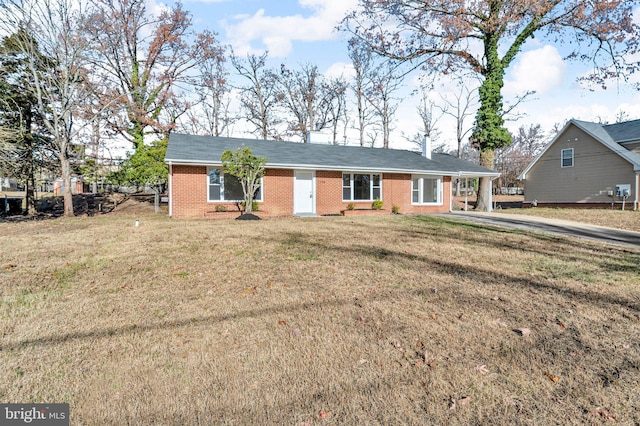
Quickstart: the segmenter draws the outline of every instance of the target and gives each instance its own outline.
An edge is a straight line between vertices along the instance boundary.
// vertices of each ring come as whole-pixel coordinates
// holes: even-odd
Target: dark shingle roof
[[[221,165],[221,154],[228,149],[235,151],[238,147],[245,146],[251,148],[254,155],[267,158],[267,168],[291,168],[323,170],[368,171],[418,173],[429,173],[460,176],[498,176],[499,173],[449,155],[433,153],[430,160],[413,151],[329,145],[247,139],[188,135],[175,133],[170,135],[165,162],[175,164]]]
[[[616,143],[620,143],[631,142],[640,140],[640,120],[635,120],[631,121],[606,125],[602,125],[603,128]]]

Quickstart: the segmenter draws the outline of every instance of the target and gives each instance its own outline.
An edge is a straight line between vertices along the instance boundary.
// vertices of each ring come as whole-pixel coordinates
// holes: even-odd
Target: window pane
[[[375,187],[379,187],[380,185],[380,175],[376,174],[375,174],[373,175],[372,176],[373,182],[373,186]]]
[[[412,181],[412,202],[415,203],[419,203],[419,179],[415,177]]]
[[[208,173],[209,181],[209,200],[220,200],[221,195],[220,184],[221,183],[220,178],[220,169],[210,169]]]
[[[373,199],[379,199],[381,198],[380,189],[379,187],[374,187],[373,190]]]
[[[215,184],[209,186],[209,200],[220,200],[221,191],[220,190],[220,185],[215,185]]]
[[[438,186],[438,179],[423,178],[423,198],[422,203],[433,203],[437,202]]]
[[[562,163],[562,167],[572,167],[573,165],[573,149],[565,149],[561,151]]]
[[[354,196],[354,200],[370,200],[371,195],[370,182],[370,175],[354,174],[353,184],[354,186],[353,190]]]
[[[209,172],[209,183],[212,184],[220,184],[220,170],[218,169],[210,169]]]
[[[343,200],[351,200],[350,188],[343,188]]]
[[[342,183],[343,190],[342,194],[343,200],[351,200],[351,180],[350,182],[351,175],[349,174],[343,174]]]
[[[242,201],[244,198],[244,194],[241,185],[239,181],[236,177],[231,175],[225,174],[224,179],[224,200],[231,201]]]
[[[254,195],[253,199],[256,200],[262,200],[261,187],[262,186],[259,186]]]

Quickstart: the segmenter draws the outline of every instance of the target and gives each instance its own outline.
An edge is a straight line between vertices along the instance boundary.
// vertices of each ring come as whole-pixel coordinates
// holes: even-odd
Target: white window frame
[[[573,148],[570,148],[566,149],[562,149],[561,152],[561,168],[570,168],[574,166],[574,150]],[[569,152],[571,153],[570,157],[566,158],[567,160],[571,159],[571,164],[569,165],[565,165],[565,158],[564,154],[565,152]]]
[[[411,205],[432,206],[439,206],[443,205],[443,177],[434,175],[412,175],[411,180]],[[435,180],[437,181],[437,200],[434,202],[421,202],[424,198],[424,179]],[[418,192],[418,202],[413,202],[413,196],[416,191]],[[415,188],[414,185],[416,179],[418,179],[418,188]]]
[[[219,167],[208,167],[206,175],[206,184],[207,202],[214,203],[232,203],[243,202],[245,199],[235,200],[228,200],[224,199],[224,170]],[[210,199],[210,171],[215,169],[220,171],[220,188],[221,200],[214,200]],[[259,202],[263,202],[264,194],[264,177],[260,177],[260,198],[254,199],[254,201]]]
[[[379,199],[382,200],[383,196],[383,174],[378,172],[352,172],[346,171],[342,173],[341,180],[341,194],[343,202],[373,202],[377,198],[373,196],[374,192],[373,176],[375,175],[379,176],[379,186],[375,187],[379,189],[380,194]],[[354,200],[354,175],[369,175],[371,184],[370,185],[369,193],[370,199],[362,199]],[[344,189],[349,188],[350,194],[350,198],[345,200],[344,195]],[[344,176],[349,174],[349,186],[344,186]]]

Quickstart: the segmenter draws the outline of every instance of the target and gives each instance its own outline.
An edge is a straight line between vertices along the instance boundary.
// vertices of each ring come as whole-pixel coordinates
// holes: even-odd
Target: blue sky
[[[232,45],[237,54],[269,50],[272,67],[284,62],[292,68],[307,62],[317,64],[321,72],[330,74],[349,73],[345,35],[337,33],[334,29],[345,12],[357,4],[355,0],[184,0],[184,8],[192,12],[197,31],[206,28],[217,32],[222,43]],[[527,90],[536,90],[536,95],[519,107],[519,113],[525,115],[516,122],[508,122],[508,127],[514,131],[521,125],[540,123],[546,131],[557,123],[563,123],[570,118],[613,121],[620,111],[627,112],[629,119],[640,118],[640,95],[630,85],[613,84],[606,90],[584,87],[576,82],[576,78],[588,71],[588,67],[561,59],[565,51],[539,37],[528,42],[518,58],[508,71],[503,92],[506,101]],[[406,78],[392,138],[392,147],[401,148],[406,147],[400,132],[413,133],[418,129],[418,116],[415,109],[417,99],[408,95],[417,83],[416,75]],[[454,143],[454,123],[443,118],[438,124],[442,134],[436,143]],[[450,95],[451,86],[446,83],[437,87],[431,97],[436,101]]]

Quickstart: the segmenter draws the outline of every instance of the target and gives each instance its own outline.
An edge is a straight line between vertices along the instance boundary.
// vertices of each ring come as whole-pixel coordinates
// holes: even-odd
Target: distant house
[[[525,196],[524,205],[591,207],[614,207],[619,209],[623,205],[637,209],[640,168],[640,120],[607,125],[571,119],[558,134],[526,168],[518,178],[525,181]]]
[[[85,183],[81,179],[76,177],[72,177],[71,182],[71,190],[72,194],[80,194],[85,192]],[[64,186],[62,178],[56,178],[53,183],[53,191],[55,196],[60,196],[64,194]]]
[[[267,158],[266,171],[256,198],[261,215],[272,216],[311,215],[334,215],[342,212],[357,213],[369,209],[376,198],[380,198],[388,214],[395,204],[401,213],[448,212],[451,208],[451,179],[457,177],[500,176],[497,172],[445,154],[432,154],[427,150],[422,154],[410,151],[308,143],[303,143],[171,134],[164,161],[169,165],[169,215],[175,218],[220,217],[222,211],[237,211],[238,203],[243,197],[239,182],[232,176],[227,176],[222,168],[221,157],[223,152],[245,146],[251,148],[255,155]]]

